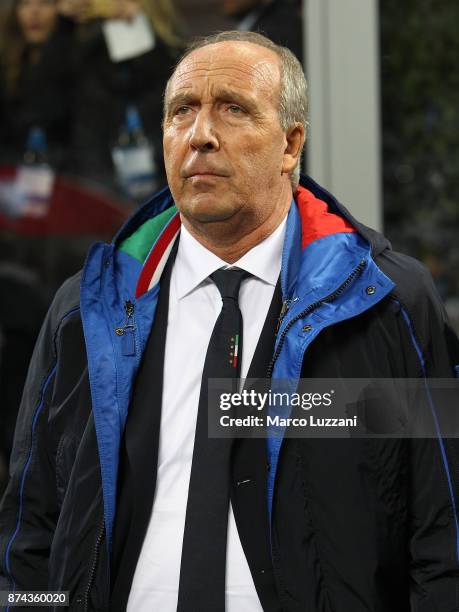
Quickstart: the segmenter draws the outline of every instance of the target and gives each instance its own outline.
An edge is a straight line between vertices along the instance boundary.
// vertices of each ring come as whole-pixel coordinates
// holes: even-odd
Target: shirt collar
[[[236,267],[247,271],[252,275],[273,286],[277,283],[281,267],[282,251],[285,234],[287,216],[275,230],[275,231],[264,240],[249,251],[231,266],[206,248],[193,237],[182,223],[180,232],[181,232],[177,255],[175,263],[177,297],[180,299],[196,288],[215,271],[221,268]]]

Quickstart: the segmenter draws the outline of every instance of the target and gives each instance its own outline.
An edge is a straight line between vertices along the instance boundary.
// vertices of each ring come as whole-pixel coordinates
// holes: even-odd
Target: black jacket
[[[151,262],[177,233],[180,223],[167,190],[145,205],[120,231],[112,245],[96,244],[91,251],[83,272],[66,282],[58,292],[45,321],[31,363],[16,430],[9,485],[0,506],[0,588],[69,590],[72,610],[108,610],[111,543],[116,502],[119,444],[155,309],[159,285],[148,290],[148,281],[155,272]],[[252,465],[245,450],[233,458],[232,502],[238,528],[258,593],[263,593],[265,579],[257,565],[257,548],[250,534],[259,498],[236,484],[250,478],[265,492],[274,576],[282,610],[289,612],[449,612],[458,610],[458,525],[459,445],[456,439],[444,439],[441,435],[436,439],[302,439],[290,437],[266,441],[267,465]],[[458,340],[449,327],[427,272],[418,262],[392,251],[384,237],[358,223],[334,198],[308,178],[303,178],[304,185],[289,213],[281,275],[284,310],[269,371],[273,378],[398,378],[453,377],[459,358]],[[136,308],[124,312],[127,301]]]

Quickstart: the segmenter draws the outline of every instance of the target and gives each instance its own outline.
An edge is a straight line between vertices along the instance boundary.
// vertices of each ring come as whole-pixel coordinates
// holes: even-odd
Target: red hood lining
[[[327,204],[313,195],[310,191],[299,185],[295,198],[299,210],[302,227],[302,249],[318,239],[333,234],[346,232],[351,233],[356,232],[355,228],[345,219],[335,214],[329,212]]]

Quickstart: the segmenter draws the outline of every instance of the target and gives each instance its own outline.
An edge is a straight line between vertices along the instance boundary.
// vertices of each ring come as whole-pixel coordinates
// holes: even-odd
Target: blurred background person
[[[222,0],[221,5],[224,15],[237,21],[237,29],[263,33],[276,43],[288,47],[304,65],[303,56],[303,25],[302,0]]]
[[[59,2],[55,0],[13,0],[6,12],[3,25],[0,46],[0,130],[1,146],[0,159],[2,163],[16,164],[21,162],[29,145],[28,140],[40,131],[41,145],[46,149],[49,162],[57,168],[65,167],[67,158],[72,122],[72,106],[74,79],[73,23],[59,14]]]
[[[79,40],[81,70],[76,98],[77,108],[72,142],[74,159],[73,172],[113,189],[121,188],[130,199],[140,202],[166,183],[162,155],[162,92],[182,45],[178,18],[171,0],[76,0],[73,16],[82,22]]]

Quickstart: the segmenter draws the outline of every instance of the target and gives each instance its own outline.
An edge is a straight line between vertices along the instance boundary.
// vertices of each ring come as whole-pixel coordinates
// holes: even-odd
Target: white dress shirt
[[[182,225],[177,257],[171,274],[168,322],[166,341],[157,479],[153,510],[134,575],[127,607],[127,612],[176,612],[185,519],[202,374],[207,349],[213,328],[221,310],[222,302],[218,288],[208,277],[216,270],[229,265],[200,244]],[[239,295],[239,303],[243,319],[243,345],[241,369],[241,378],[246,377],[269,308],[280,271],[286,218],[275,232],[233,264],[253,275],[242,282]],[[226,612],[263,612],[242,547],[230,503],[228,521],[226,568]]]

